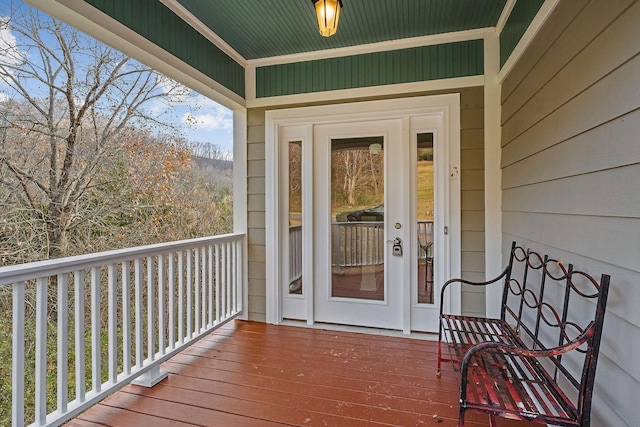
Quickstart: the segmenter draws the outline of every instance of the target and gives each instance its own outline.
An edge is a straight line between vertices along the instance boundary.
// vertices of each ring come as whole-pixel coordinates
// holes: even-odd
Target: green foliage
[[[418,161],[433,161],[433,148],[430,148],[426,149],[419,149],[418,152]]]
[[[434,202],[434,181],[433,172],[434,170],[432,161],[419,161],[417,164],[417,221],[424,221],[433,220]]]
[[[0,319],[0,335],[10,338],[0,340],[0,395],[0,423],[1,427],[11,425],[12,379],[11,373],[12,369],[12,325],[11,316],[3,315]],[[25,323],[25,367],[24,371],[25,391],[25,424],[30,424],[34,419],[35,397],[35,318],[28,318]],[[47,413],[56,410],[57,374],[57,348],[55,339],[47,339],[46,362],[47,368],[46,377]],[[72,341],[70,342],[68,354],[69,366],[68,394],[73,398],[76,385],[74,368],[76,352]],[[57,337],[56,322],[49,322],[47,326],[47,337]],[[87,331],[87,340],[88,346],[85,352],[90,349],[90,335]],[[90,377],[91,372],[89,360],[86,367]]]
[[[0,267],[60,257],[226,233],[233,231],[232,162],[206,161],[195,156],[205,153],[211,161],[218,151],[215,145],[190,146],[156,109],[162,104],[169,108],[193,92],[118,52],[23,5],[15,8],[3,3],[4,18],[11,19],[11,25],[6,25],[21,43],[13,53],[30,52],[17,62],[12,60],[10,46],[0,58],[0,80],[10,84],[0,104]],[[12,307],[10,286],[1,286],[0,291],[0,426],[11,425]],[[33,287],[30,283],[25,324],[25,405],[27,424],[33,421],[35,393],[35,329]],[[47,374],[47,412],[55,410],[57,380],[56,313],[58,309],[54,294],[49,296],[46,354]],[[70,401],[75,398],[75,349],[72,339],[68,350],[69,371],[67,387]],[[106,381],[108,345],[107,329],[102,326],[99,339],[103,356],[100,382]],[[86,357],[86,390],[91,388],[91,361]],[[85,354],[90,354],[91,331],[85,330]],[[100,316],[104,327],[107,304],[103,302]],[[44,63],[53,64],[54,70],[42,73]]]

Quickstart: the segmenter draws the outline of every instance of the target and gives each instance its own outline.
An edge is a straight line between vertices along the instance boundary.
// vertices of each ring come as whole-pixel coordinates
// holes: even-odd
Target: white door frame
[[[280,197],[282,185],[278,169],[280,154],[280,137],[287,127],[288,137],[311,143],[313,126],[317,124],[335,123],[362,120],[401,118],[432,114],[441,114],[443,118],[445,138],[449,145],[448,169],[453,172],[449,187],[451,204],[443,225],[448,227],[449,233],[447,239],[451,268],[449,272],[452,276],[460,276],[460,182],[456,172],[460,170],[460,98],[458,93],[441,95],[307,107],[266,111],[265,144],[265,225],[266,261],[266,319],[268,323],[278,324],[282,322],[282,292],[281,279],[284,273],[280,259],[284,249],[279,231],[282,220],[280,213],[282,204]],[[459,313],[461,308],[460,287],[453,287],[444,305],[452,312]],[[403,314],[403,331],[408,334],[411,330],[409,313],[411,308],[409,295],[404,297]],[[310,291],[303,295],[305,302],[307,323],[313,323],[313,296]],[[312,209],[303,209],[303,224],[312,224]],[[305,260],[312,259],[311,246],[304,246],[303,256]],[[303,267],[303,277],[311,278],[311,272],[305,272]],[[310,243],[309,238],[303,235],[304,244]],[[402,130],[404,135],[409,130]]]

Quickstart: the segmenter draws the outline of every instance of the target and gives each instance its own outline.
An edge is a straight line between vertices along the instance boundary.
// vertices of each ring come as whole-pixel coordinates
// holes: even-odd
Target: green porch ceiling
[[[478,75],[482,75],[484,71],[483,40],[467,41],[350,56],[260,67],[256,68],[256,98],[365,87]]]
[[[319,35],[315,22],[314,9],[310,0],[179,0],[177,1],[247,60],[395,40],[482,28],[495,27],[507,1],[505,0],[345,0],[338,31],[333,37],[325,38]]]
[[[111,0],[84,0],[89,4],[115,19],[137,33],[175,56],[224,86],[243,98],[245,97],[245,74],[244,66],[240,65],[160,2],[156,0],[117,1]]]
[[[504,65],[536,15],[544,3],[544,0],[519,0],[516,3],[500,35],[500,68]]]
[[[318,51],[326,52],[326,58],[284,64],[276,59],[267,66],[256,66],[256,98],[423,81],[483,74],[484,63],[482,41],[476,40],[336,57],[332,49],[365,45],[446,33],[495,28],[508,0],[345,0],[338,33],[328,38],[318,35],[311,0],[117,0],[83,0],[108,15],[243,98],[245,94],[245,61]],[[500,36],[500,65],[505,63],[545,0],[517,0]],[[212,42],[214,36],[233,50],[224,51]],[[198,23],[195,28],[184,20]]]

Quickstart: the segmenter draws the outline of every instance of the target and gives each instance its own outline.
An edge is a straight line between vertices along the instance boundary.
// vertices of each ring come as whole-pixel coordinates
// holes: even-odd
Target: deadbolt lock
[[[395,256],[402,256],[402,240],[398,237],[396,237],[393,242],[392,253]]]

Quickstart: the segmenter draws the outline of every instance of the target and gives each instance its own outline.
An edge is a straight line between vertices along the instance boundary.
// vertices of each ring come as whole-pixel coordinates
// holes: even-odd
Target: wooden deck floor
[[[162,368],[170,373],[169,377],[151,389],[130,385],[96,405],[67,424],[73,426],[103,425],[108,426],[150,426],[154,427],[187,425],[249,427],[300,426],[457,426],[458,378],[452,370],[445,370],[440,380],[435,377],[436,343],[422,340],[284,326],[276,326],[252,322],[235,321],[221,328],[165,363]],[[471,415],[467,426],[487,426],[487,417]],[[501,426],[530,425],[502,420]]]

